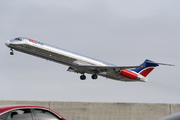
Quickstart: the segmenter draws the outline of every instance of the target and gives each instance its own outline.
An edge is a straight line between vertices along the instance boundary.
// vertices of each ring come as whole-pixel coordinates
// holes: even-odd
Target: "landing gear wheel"
[[[91,77],[93,78],[91,79],[97,79],[99,77],[95,74],[94,73]]]
[[[13,49],[11,47],[10,51],[11,49],[10,55],[14,55]]]
[[[86,76],[85,75],[81,75],[80,78],[81,80],[85,80],[86,78]]]
[[[10,52],[10,55],[14,55],[14,53],[12,52]]]

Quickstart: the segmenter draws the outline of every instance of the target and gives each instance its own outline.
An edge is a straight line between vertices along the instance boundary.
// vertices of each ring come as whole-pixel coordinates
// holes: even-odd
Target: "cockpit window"
[[[17,40],[21,41],[23,40],[19,37],[14,39]]]

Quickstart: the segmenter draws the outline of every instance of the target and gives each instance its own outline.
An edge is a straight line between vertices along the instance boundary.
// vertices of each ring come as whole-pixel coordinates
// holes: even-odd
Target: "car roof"
[[[0,105],[0,114],[6,111],[13,110],[11,109],[16,109],[20,108],[18,109],[25,108],[36,108],[45,109],[50,111],[61,117],[63,117],[54,111],[48,108],[40,106],[30,105]]]
[[[180,120],[180,112],[176,113],[175,113],[165,117],[161,119],[158,120]]]
[[[50,109],[45,107],[40,106],[28,105],[0,105],[0,109],[9,109],[22,108],[41,108]]]

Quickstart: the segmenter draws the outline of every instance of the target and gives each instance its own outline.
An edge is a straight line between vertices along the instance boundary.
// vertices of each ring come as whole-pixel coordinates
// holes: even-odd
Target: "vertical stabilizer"
[[[140,74],[145,77],[156,67],[160,65],[150,60],[146,59],[140,66],[144,66],[143,67],[135,68],[136,69],[131,69],[131,70],[136,72]]]

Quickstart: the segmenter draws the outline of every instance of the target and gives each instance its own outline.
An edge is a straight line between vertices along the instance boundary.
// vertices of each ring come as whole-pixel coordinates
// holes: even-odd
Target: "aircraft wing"
[[[102,66],[88,65],[79,65],[77,66],[76,67],[84,69],[86,69],[99,72],[104,72],[112,70],[114,71],[128,69],[142,67],[144,66]]]

